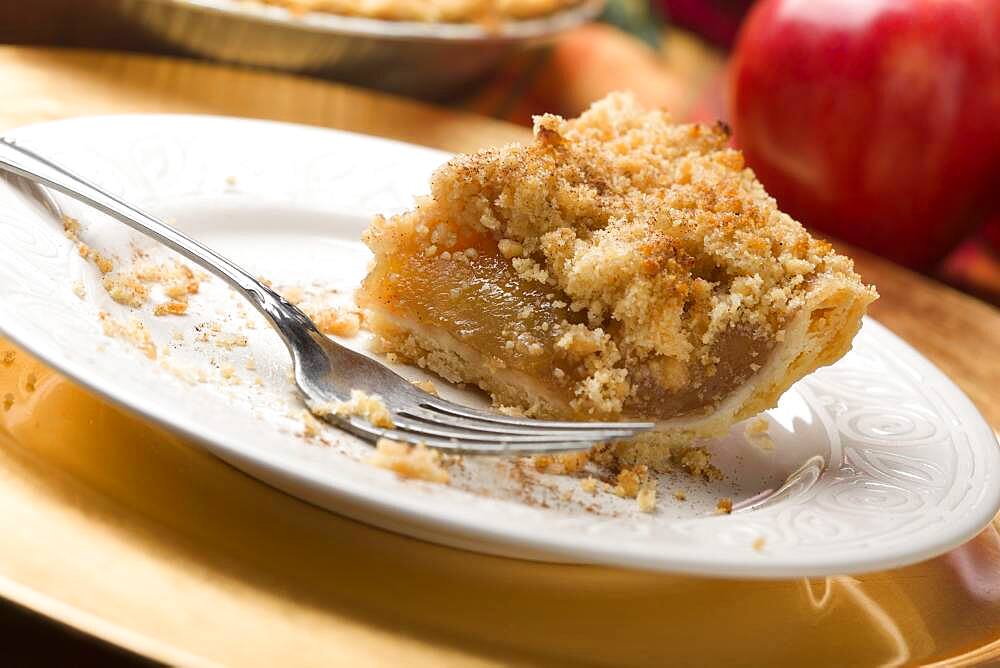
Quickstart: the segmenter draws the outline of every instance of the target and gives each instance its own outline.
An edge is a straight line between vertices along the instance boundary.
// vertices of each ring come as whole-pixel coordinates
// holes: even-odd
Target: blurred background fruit
[[[979,226],[996,200],[1000,167],[1000,1],[988,0],[760,0],[744,23],[731,60],[730,110],[737,143],[744,150],[748,163],[784,209],[810,226],[914,268],[929,269]]]

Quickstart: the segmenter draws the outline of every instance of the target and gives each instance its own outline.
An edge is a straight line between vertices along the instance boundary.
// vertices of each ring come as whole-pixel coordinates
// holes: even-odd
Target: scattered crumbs
[[[2,401],[3,410],[6,412],[10,410],[14,403],[14,395],[8,392],[4,394]]]
[[[303,429],[302,435],[308,439],[313,439],[321,433],[322,427],[320,423],[309,410],[303,410],[299,412],[299,419],[301,420]]]
[[[84,284],[81,280],[78,280],[73,283],[72,288],[73,294],[78,298],[82,300],[86,297],[86,292]]]
[[[170,301],[154,308],[155,315],[179,315],[186,312],[186,300],[188,296],[199,292],[200,280],[187,265],[175,259],[158,265],[143,258],[129,267],[116,271],[112,260],[81,241],[79,237],[80,227],[78,220],[63,215],[64,235],[76,244],[80,256],[91,261],[103,275],[102,284],[111,298],[118,303],[134,308],[142,307],[149,298],[149,284],[160,284]],[[74,293],[81,299],[85,296],[83,283],[78,280],[73,286]]]
[[[414,446],[383,438],[378,440],[374,454],[365,461],[371,465],[390,470],[403,477],[418,479],[441,484],[447,484],[450,479],[448,472],[442,467],[440,453],[421,444]]]
[[[342,402],[311,403],[309,407],[313,414],[322,417],[332,414],[342,417],[353,416],[361,417],[377,427],[390,428],[395,426],[391,414],[379,395],[370,395],[361,390],[353,389],[349,400]]]
[[[187,311],[188,305],[187,301],[172,300],[156,305],[154,309],[154,315],[158,316],[173,315],[184,315]]]
[[[156,346],[144,324],[133,316],[126,322],[119,321],[111,317],[107,312],[101,311],[99,314],[104,334],[109,337],[123,339],[131,343],[150,359],[155,359],[157,355]]]
[[[586,492],[592,495],[596,494],[598,481],[594,477],[590,476],[580,481],[581,488]]]
[[[636,497],[638,505],[640,511],[647,513],[651,513],[655,511],[656,505],[656,486],[648,482],[643,484]]]
[[[401,362],[398,355],[392,352],[385,353],[385,357],[388,362],[392,364],[397,364]]]
[[[121,304],[134,308],[141,306],[146,302],[149,294],[148,288],[131,275],[117,273],[106,273],[102,280],[102,285],[113,300]]]
[[[440,396],[438,391],[436,387],[432,381],[428,380],[424,380],[420,381],[413,381],[412,384],[416,387],[434,396]]]
[[[258,281],[267,287],[272,287],[273,285],[272,281],[263,276],[258,276],[257,279]]]
[[[4,366],[11,366],[14,362],[16,358],[16,352],[13,350],[4,350],[0,355],[0,363]]]
[[[732,513],[733,503],[732,499],[727,497],[723,497],[717,502],[716,509],[716,514],[720,515],[725,514],[727,515]]]
[[[765,417],[757,417],[752,420],[746,425],[744,433],[748,441],[765,451],[770,451],[774,450],[774,443],[768,434],[769,423]]]
[[[685,492],[681,490],[677,490],[673,492],[673,497],[678,501],[686,501],[687,497]]]
[[[263,386],[264,384],[263,380],[260,376],[256,376],[254,379],[254,384],[257,386]]]
[[[185,340],[185,336],[183,332],[175,329],[171,331],[171,337],[173,341],[178,342],[182,342]]]
[[[36,390],[37,378],[33,372],[29,372],[25,378],[24,388],[26,393],[32,393]]]
[[[246,359],[245,364],[245,368],[248,370],[256,370],[257,367],[255,359],[252,355]]]
[[[236,370],[232,363],[227,362],[223,362],[219,368],[221,376],[228,381],[234,383],[239,381],[238,376],[236,376]]]
[[[763,536],[759,536],[752,542],[752,548],[758,552],[762,552],[765,546],[766,542],[765,538]]]

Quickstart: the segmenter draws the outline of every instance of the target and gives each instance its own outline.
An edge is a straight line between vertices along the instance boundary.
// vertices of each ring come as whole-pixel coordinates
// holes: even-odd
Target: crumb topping
[[[729,133],[723,125],[675,124],[665,111],[643,109],[630,94],[611,94],[574,120],[548,115],[535,118],[535,141],[456,157],[434,173],[430,197],[419,198],[416,210],[389,218],[377,217],[363,238],[379,257],[418,254],[468,263],[464,249],[479,242],[478,256],[489,244],[521,281],[547,296],[513,318],[505,332],[507,352],[527,357],[542,356],[549,336],[554,356],[567,364],[550,366],[554,386],[570,385],[574,413],[586,415],[615,415],[670,403],[659,397],[677,393],[677,413],[720,403],[730,389],[760,370],[770,347],[782,340],[787,323],[807,302],[818,279],[832,277],[856,287],[867,302],[875,298],[874,290],[861,284],[850,259],[836,253],[828,242],[812,238],[801,225],[780,211],[729,142]],[[537,325],[534,331],[518,325],[529,320]],[[543,322],[537,308],[552,316]]]

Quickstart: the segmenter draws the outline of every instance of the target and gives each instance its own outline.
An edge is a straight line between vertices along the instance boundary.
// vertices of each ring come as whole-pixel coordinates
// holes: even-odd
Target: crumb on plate
[[[414,446],[383,438],[378,440],[374,453],[366,460],[369,464],[392,471],[403,477],[423,480],[446,485],[450,479],[448,472],[441,465],[441,456],[439,452],[428,448],[422,444]]]

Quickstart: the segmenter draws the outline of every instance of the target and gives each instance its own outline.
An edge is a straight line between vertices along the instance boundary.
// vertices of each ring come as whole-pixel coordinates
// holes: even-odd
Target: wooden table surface
[[[672,577],[602,568],[530,563],[471,554],[400,537],[326,513],[261,485],[187,443],[92,396],[20,352],[14,365],[0,368],[0,390],[36,373],[37,386],[0,419],[0,594],[94,634],[161,660],[191,664],[354,664],[433,665],[576,661],[624,665],[670,660],[679,665],[704,661],[914,662],[949,659],[955,665],[1000,653],[1000,536],[994,523],[965,547],[920,565],[866,576],[780,582],[749,582]],[[77,115],[131,112],[189,112],[258,117],[347,129],[461,152],[525,138],[528,131],[511,125],[307,79],[148,56],[4,46],[0,51],[0,129]],[[965,390],[995,428],[1000,422],[1000,312],[982,303],[861,252],[852,252],[865,279],[876,284],[882,296],[871,313],[937,364]],[[781,628],[781,643],[770,642]]]

